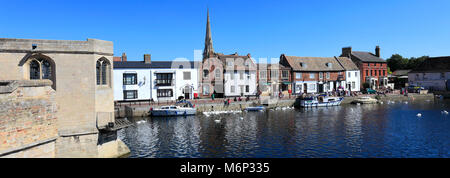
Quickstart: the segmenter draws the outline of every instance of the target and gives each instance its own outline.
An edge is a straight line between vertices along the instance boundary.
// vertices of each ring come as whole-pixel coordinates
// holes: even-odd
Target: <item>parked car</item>
[[[376,94],[377,93],[376,90],[374,90],[370,88],[366,88],[366,90],[362,92],[365,94]]]
[[[409,93],[419,93],[420,90],[424,90],[424,87],[417,86],[413,85],[409,85],[407,89]]]

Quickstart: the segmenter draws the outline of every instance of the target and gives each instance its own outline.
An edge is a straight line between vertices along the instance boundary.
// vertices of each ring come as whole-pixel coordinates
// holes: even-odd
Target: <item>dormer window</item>
[[[302,68],[307,68],[307,64],[303,62],[301,62],[300,65]]]
[[[329,68],[332,68],[332,63],[328,63],[325,65]]]

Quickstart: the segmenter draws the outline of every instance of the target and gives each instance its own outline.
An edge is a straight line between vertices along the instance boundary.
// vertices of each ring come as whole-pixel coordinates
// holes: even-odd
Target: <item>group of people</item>
[[[229,106],[231,102],[230,98],[228,98],[224,100],[224,104],[225,106]],[[240,97],[234,97],[233,101],[236,102],[240,101],[239,102],[243,101],[244,100]],[[246,96],[245,101],[249,101],[250,99],[250,97],[248,96]]]

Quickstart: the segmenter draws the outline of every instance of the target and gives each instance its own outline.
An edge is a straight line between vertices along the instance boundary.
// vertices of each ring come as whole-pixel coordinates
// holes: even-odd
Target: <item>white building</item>
[[[230,58],[229,57],[226,63],[226,67],[224,73],[224,97],[251,96],[255,96],[257,92],[256,72],[256,66],[254,62],[251,58],[247,57],[242,63],[235,59],[234,56]]]
[[[130,101],[145,100],[162,101],[175,100],[182,96],[187,99],[192,99],[198,94],[198,63],[186,61],[182,62],[162,61],[151,61],[151,55],[144,55],[144,61],[114,61],[114,101]]]
[[[436,57],[430,58],[425,60],[417,69],[414,69],[408,73],[408,82],[411,87],[411,85],[423,87],[428,90],[437,91],[450,91],[450,57]]]
[[[358,67],[354,64],[352,60],[346,57],[335,57],[336,59],[339,63],[344,69],[345,75],[345,81],[344,90],[349,91],[360,91],[360,80],[361,76],[360,75],[360,71]]]
[[[154,101],[159,101],[176,100],[181,96],[187,99],[193,99],[197,95],[198,97],[198,63],[192,62],[153,61],[151,69],[151,96]]]
[[[116,101],[120,101],[147,100],[151,100],[151,64],[143,61],[115,61],[114,64],[113,77],[114,83],[113,81],[114,99]]]

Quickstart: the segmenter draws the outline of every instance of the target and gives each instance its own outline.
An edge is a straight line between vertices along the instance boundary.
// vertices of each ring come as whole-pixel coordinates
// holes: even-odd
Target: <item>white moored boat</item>
[[[182,116],[195,115],[197,111],[196,110],[189,101],[181,101],[176,104],[178,105],[166,106],[162,106],[161,108],[157,109],[155,109],[151,108],[149,112],[150,112],[151,116]]]
[[[301,99],[300,104],[301,107],[324,107],[335,106],[339,106],[343,100],[345,98],[340,97],[336,97],[320,96],[315,96],[313,97],[306,97]]]

